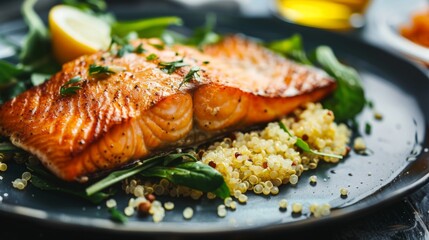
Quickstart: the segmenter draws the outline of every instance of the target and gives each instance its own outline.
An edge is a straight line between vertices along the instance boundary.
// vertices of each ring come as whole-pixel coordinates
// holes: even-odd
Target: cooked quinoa
[[[348,149],[348,145],[350,140],[351,132],[346,125],[334,123],[334,114],[329,110],[323,109],[320,103],[310,103],[298,109],[287,117],[281,120],[284,124],[295,137],[290,136],[280,128],[277,122],[270,123],[263,129],[259,131],[252,131],[247,133],[239,132],[234,133],[234,139],[226,138],[210,146],[204,153],[201,161],[217,169],[223,176],[232,193],[236,196],[237,191],[244,193],[250,190],[257,194],[277,194],[279,191],[278,186],[288,183],[296,184],[303,171],[316,168],[319,160],[333,163],[338,162],[339,158],[322,156],[300,151],[295,145],[297,136],[309,144],[312,149],[320,152],[346,156]]]
[[[203,151],[201,161],[218,170],[223,176],[232,196],[236,198],[240,203],[245,203],[248,198],[244,193],[250,190],[257,194],[274,195],[279,194],[279,186],[283,184],[297,184],[299,178],[303,171],[316,168],[319,160],[333,163],[338,162],[339,158],[323,156],[305,152],[295,146],[298,137],[307,142],[312,149],[320,152],[345,156],[348,152],[348,145],[350,140],[351,132],[346,125],[334,123],[334,114],[329,110],[323,109],[321,103],[310,103],[296,110],[285,118],[281,120],[294,137],[292,137],[279,126],[278,122],[269,123],[264,129],[250,132],[235,132],[232,138],[225,138],[221,141],[214,143]],[[135,180],[125,181],[123,187],[126,192],[137,197],[152,193],[156,195],[168,195],[172,197],[190,197],[197,200],[205,193],[183,186],[178,186],[165,179],[154,181],[147,179],[145,181]],[[212,193],[207,193],[207,198],[212,199],[217,197]]]

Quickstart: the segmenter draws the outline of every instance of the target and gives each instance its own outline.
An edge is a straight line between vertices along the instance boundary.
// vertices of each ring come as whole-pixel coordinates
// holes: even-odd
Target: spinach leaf
[[[329,97],[322,102],[323,106],[333,111],[336,119],[336,121],[345,121],[353,118],[362,111],[366,104],[366,100],[363,87],[362,87],[360,78],[356,70],[339,62],[335,56],[331,48],[326,46],[319,46],[314,53],[318,64],[329,74],[336,79],[337,84],[337,88],[330,97]]]
[[[92,195],[114,184],[134,175],[142,171],[154,166],[160,162],[164,158],[168,161],[173,161],[178,158],[185,156],[192,156],[186,153],[179,153],[181,154],[176,154],[164,155],[156,156],[145,160],[141,163],[134,166],[130,168],[121,170],[115,171],[111,173],[106,177],[93,184],[87,188],[86,187],[86,192],[88,196]]]
[[[30,181],[32,185],[42,190],[56,191],[61,192],[79,197],[89,201],[96,204],[100,203],[104,200],[114,195],[114,192],[109,193],[99,192],[90,196],[88,196],[81,185],[77,183],[71,183],[59,181],[57,177],[48,172],[40,165],[35,165],[31,166],[27,165],[27,169],[33,174]]]
[[[311,65],[311,63],[306,54],[303,47],[302,40],[301,36],[299,34],[295,34],[289,38],[284,39],[270,42],[266,44],[266,47],[275,52],[279,53],[300,63],[304,64]]]
[[[353,118],[363,110],[366,102],[363,89],[360,78],[356,70],[339,62],[335,56],[331,48],[324,46],[317,47],[314,53],[314,58],[310,61],[303,47],[301,36],[296,34],[291,37],[286,39],[270,42],[265,44],[266,47],[273,51],[283,55],[302,64],[313,65],[318,65],[336,80],[337,84],[337,88],[332,95],[323,100],[322,103],[324,107],[333,111],[337,122],[342,122]]]
[[[217,171],[213,168],[208,165],[202,163],[198,161],[195,162],[187,162],[166,166],[157,166],[150,168],[143,172],[141,172],[141,175],[147,177],[158,177],[167,179],[175,184],[189,187],[193,189],[199,190],[205,192],[214,192],[219,189],[223,190],[216,192],[220,195],[217,196],[224,198],[230,195],[229,188],[227,192],[222,185],[225,183],[222,175]]]
[[[41,19],[36,13],[33,8],[37,0],[25,0],[22,6],[21,11],[25,21],[29,29],[27,34],[24,40],[24,43],[19,56],[20,62],[24,64],[30,64],[35,62],[46,56],[46,53],[50,53],[50,41],[49,37],[48,30]]]
[[[98,204],[109,197],[113,195],[111,194],[100,192],[98,192],[90,196],[89,196],[81,189],[76,189],[68,187],[62,186],[58,184],[58,180],[53,181],[49,181],[38,176],[33,174],[31,179],[30,181],[32,185],[42,190],[58,191],[61,192],[69,194],[88,200],[94,204]]]
[[[129,21],[118,21],[111,24],[112,31],[112,35],[116,35],[120,37],[123,37],[127,35],[132,32],[137,32],[138,36],[147,38],[152,37],[160,37],[166,28],[171,25],[182,25],[182,20],[177,17],[159,17],[157,18],[143,19],[139,20]]]

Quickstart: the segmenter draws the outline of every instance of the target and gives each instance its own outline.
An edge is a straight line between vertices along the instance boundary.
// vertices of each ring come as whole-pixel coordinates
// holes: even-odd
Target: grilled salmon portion
[[[110,51],[101,51],[92,55],[83,56],[63,65],[63,69],[41,85],[30,89],[0,106],[0,135],[9,137],[13,144],[37,156],[48,169],[63,180],[83,182],[95,173],[114,169],[173,147],[179,147],[197,143],[226,132],[245,129],[250,126],[278,119],[306,102],[319,101],[335,89],[335,82],[322,71],[292,62],[241,36],[230,36],[202,50],[187,46],[179,45],[159,49],[160,39],[141,39],[131,42],[136,47],[145,48],[141,53],[129,53],[120,57]],[[70,87],[76,88],[68,94],[61,92]],[[68,82],[73,78],[81,80],[73,83]]]

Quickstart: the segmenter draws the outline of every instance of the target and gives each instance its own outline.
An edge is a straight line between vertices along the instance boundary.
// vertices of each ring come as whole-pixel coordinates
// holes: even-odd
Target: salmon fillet
[[[162,49],[155,47],[162,42],[158,39],[141,39],[131,42],[135,47],[142,46],[146,51],[140,54],[131,53],[118,57],[107,51],[100,51],[92,55],[83,56],[63,65],[63,69],[43,84],[30,89],[0,106],[0,135],[9,137],[13,144],[37,156],[50,171],[63,180],[84,182],[95,173],[114,169],[170,148],[187,146],[226,132],[245,129],[253,125],[278,119],[306,102],[319,101],[335,89],[335,82],[322,71],[295,63],[277,55],[245,37],[234,35],[225,38],[219,43],[207,47],[201,51],[192,47],[181,45],[166,46]],[[60,88],[77,75],[83,80],[75,84],[80,87],[75,94],[61,95]],[[94,64],[116,70],[107,74],[91,75],[88,68]],[[167,72],[165,62],[181,61],[186,65]],[[158,58],[150,60],[146,57],[154,53]],[[186,77],[188,82],[183,82]]]

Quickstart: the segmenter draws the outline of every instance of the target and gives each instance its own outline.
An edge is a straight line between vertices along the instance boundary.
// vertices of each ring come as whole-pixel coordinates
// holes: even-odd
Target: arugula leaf
[[[125,37],[121,38],[115,35],[113,36],[112,37],[111,43],[109,48],[110,52],[118,57],[122,57],[127,54],[130,53],[142,53],[147,51],[143,48],[143,44],[141,43],[136,47],[130,44],[130,40],[134,38],[134,34],[132,34],[136,32],[134,32],[129,34]],[[113,47],[116,46],[116,48]]]
[[[104,189],[114,184],[134,175],[157,164],[164,158],[168,159],[168,161],[172,161],[178,158],[185,156],[192,156],[186,153],[179,153],[181,154],[176,154],[164,155],[156,156],[145,160],[141,163],[127,169],[115,171],[111,173],[106,177],[91,185],[86,190],[87,195],[91,195]]]
[[[25,0],[22,6],[21,11],[25,21],[29,28],[28,33],[24,39],[24,43],[19,56],[20,62],[24,64],[30,64],[36,61],[40,61],[40,59],[45,57],[46,53],[50,53],[50,41],[49,37],[48,30],[41,19],[36,13],[33,8],[37,0]]]
[[[278,123],[281,129],[287,133],[290,137],[295,137],[296,139],[295,145],[299,148],[305,152],[307,152],[322,156],[337,158],[342,159],[343,157],[343,156],[335,154],[324,153],[311,149],[307,142],[306,142],[302,139],[293,135],[286,127],[283,123],[284,122],[279,121]]]
[[[337,88],[330,97],[322,101],[323,106],[333,111],[336,119],[336,121],[345,121],[353,118],[362,111],[366,104],[366,100],[363,87],[362,87],[360,78],[356,70],[339,62],[335,56],[331,48],[327,46],[319,46],[315,52],[316,59],[325,71],[337,80]]]
[[[216,192],[218,196],[224,198],[230,195],[229,192],[229,188],[227,192],[222,185],[225,184],[223,177],[220,173],[213,168],[208,165],[202,163],[198,161],[191,162],[187,162],[166,166],[156,166],[148,169],[140,173],[142,176],[149,177],[158,177],[167,179],[173,183],[179,185],[190,187],[190,188],[206,192]]]
[[[154,37],[161,37],[162,33],[168,26],[173,25],[182,25],[182,19],[177,17],[157,17],[159,18],[141,19],[142,20],[126,21],[120,22],[120,21],[112,23],[111,28],[113,35],[117,35],[121,37],[125,36],[131,32],[137,32],[139,37],[147,37],[145,38]]]

